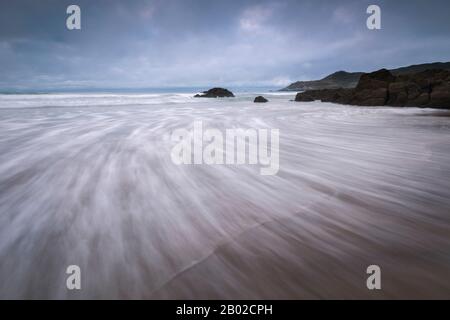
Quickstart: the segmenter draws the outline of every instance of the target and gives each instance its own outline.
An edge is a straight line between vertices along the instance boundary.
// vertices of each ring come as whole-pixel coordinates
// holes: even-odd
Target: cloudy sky
[[[381,1],[352,0],[344,1],[330,0],[228,1],[204,0],[85,0],[28,0],[0,0],[0,88],[36,89],[43,88],[110,88],[196,86],[226,85],[231,86],[283,86],[293,81],[316,79],[338,70],[357,71],[370,71],[385,67],[396,67],[419,63],[450,60],[450,0],[393,0]],[[368,30],[366,26],[367,8],[371,4],[380,5],[382,12],[382,30]],[[66,27],[66,9],[72,3],[81,7],[81,30],[68,31]]]

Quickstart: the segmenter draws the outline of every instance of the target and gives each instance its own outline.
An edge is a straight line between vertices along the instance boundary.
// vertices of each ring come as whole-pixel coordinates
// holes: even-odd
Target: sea
[[[53,299],[241,299],[450,298],[450,112],[434,109],[347,106],[320,102],[294,102],[295,93],[271,91],[264,88],[237,90],[234,98],[192,98],[198,90],[153,90],[138,92],[0,93],[0,298]],[[190,129],[196,121],[221,131],[234,128],[279,130],[279,171],[274,175],[261,175],[258,166],[247,164],[176,164],[171,160],[172,134],[176,129]],[[381,290],[371,290],[367,287],[368,267],[374,265],[381,269]],[[81,289],[68,289],[68,266],[79,266]],[[270,101],[262,104],[252,103],[259,94]]]

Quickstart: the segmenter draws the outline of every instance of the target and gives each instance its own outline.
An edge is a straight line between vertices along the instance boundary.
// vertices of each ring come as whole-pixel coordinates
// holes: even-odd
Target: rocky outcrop
[[[204,91],[203,94],[197,94],[193,97],[200,98],[209,98],[228,97],[234,97],[234,94],[230,91],[226,89],[216,87],[218,88],[213,88],[207,91]]]
[[[353,89],[326,89],[322,90],[312,90],[297,94],[295,101],[302,102],[308,102],[317,100],[321,100],[323,102],[332,102],[346,104],[349,102],[353,93]]]
[[[254,103],[264,103],[268,102],[268,100],[262,96],[258,96],[254,99]]]
[[[389,70],[384,69],[371,73],[363,74],[360,79],[355,89],[338,89],[316,90],[302,92],[297,94],[295,101],[305,101],[320,100],[324,102],[330,102],[344,104],[364,106],[386,106],[409,107],[419,107],[450,108],[450,71],[444,70],[427,70],[419,73],[394,76]]]
[[[386,69],[382,69],[372,73],[362,75],[350,99],[349,103],[351,104],[365,106],[381,106],[386,104],[388,97],[388,87],[391,82],[395,81],[395,77]]]

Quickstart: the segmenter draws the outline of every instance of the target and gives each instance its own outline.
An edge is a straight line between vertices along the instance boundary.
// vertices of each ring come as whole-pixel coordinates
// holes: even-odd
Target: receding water
[[[240,94],[236,99],[192,99],[189,94],[112,94],[0,95],[0,298],[360,298],[450,298],[450,116],[437,110],[351,107],[329,104],[292,102],[293,94],[264,94],[271,101],[266,104],[253,104],[251,94]],[[190,128],[195,120],[214,128],[276,128],[280,130],[280,170],[276,176],[260,176],[258,166],[216,165],[177,166],[171,162],[171,131],[180,128]],[[369,291],[366,287],[366,267],[373,264],[380,265],[382,273],[382,291]],[[66,267],[73,264],[81,266],[81,291],[66,290]]]

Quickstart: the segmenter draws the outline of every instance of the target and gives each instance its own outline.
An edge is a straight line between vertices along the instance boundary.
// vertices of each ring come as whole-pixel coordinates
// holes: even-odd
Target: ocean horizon
[[[86,94],[103,94],[107,93],[114,94],[127,94],[160,93],[193,93],[193,94],[205,91],[215,86],[211,85],[207,85],[205,86],[186,86],[164,87],[154,87],[142,88],[138,87],[116,88],[85,88],[87,87],[79,88],[43,88],[36,89],[22,88],[24,89],[16,88],[12,88],[0,89],[0,95],[11,95],[18,94],[16,95],[29,94],[69,94],[73,93]],[[248,92],[271,92],[281,90],[283,86],[228,86],[218,85],[215,87],[228,87],[231,91],[239,93]]]

